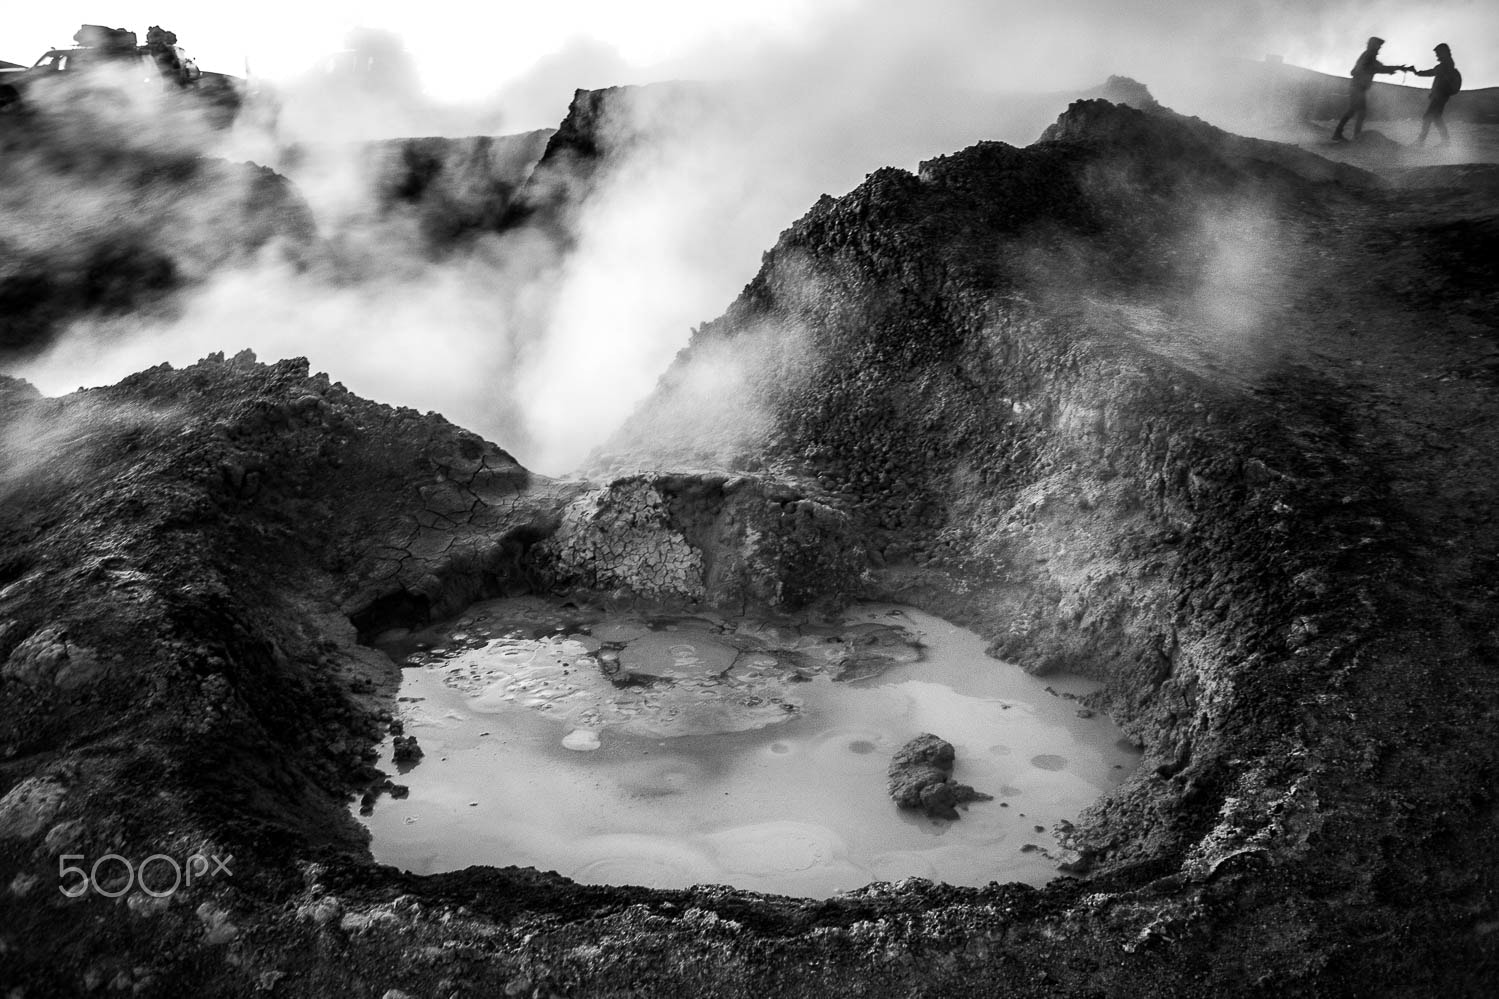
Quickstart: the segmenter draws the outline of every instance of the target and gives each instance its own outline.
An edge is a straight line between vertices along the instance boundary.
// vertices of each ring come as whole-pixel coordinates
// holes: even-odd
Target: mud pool
[[[382,744],[380,765],[400,786],[365,815],[375,860],[422,874],[479,864],[533,866],[585,882],[677,887],[709,883],[802,896],[826,896],[866,884],[914,876],[973,886],[994,880],[1042,883],[1058,875],[1054,825],[1075,815],[1136,767],[1138,755],[1109,720],[1078,703],[1094,687],[1080,678],[1037,678],[986,656],[979,636],[912,608],[862,605],[834,626],[712,617],[647,617],[523,598],[479,603],[458,621],[414,634],[389,633],[377,643],[405,667],[398,701],[400,728],[421,747],[421,759],[396,763],[392,738]],[[946,738],[958,751],[953,777],[995,797],[966,806],[956,822],[898,810],[886,794],[886,770],[894,750],[924,730]]]

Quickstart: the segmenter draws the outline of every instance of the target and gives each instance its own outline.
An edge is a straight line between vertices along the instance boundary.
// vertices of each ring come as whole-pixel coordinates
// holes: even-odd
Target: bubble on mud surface
[[[626,620],[600,623],[594,626],[591,630],[593,637],[604,643],[621,644],[639,639],[650,632],[648,625],[642,620]]]
[[[813,745],[811,765],[836,773],[877,773],[883,776],[889,761],[889,754],[895,750],[883,733],[871,728],[853,727],[839,727],[819,734]],[[877,752],[883,747],[889,750],[884,753]]]
[[[703,783],[702,767],[686,760],[676,760],[647,768],[621,780],[621,788],[638,798],[657,798],[689,792]]]
[[[1031,758],[1030,763],[1038,769],[1050,771],[1063,771],[1069,763],[1065,757],[1049,754],[1042,754]]]
[[[595,731],[580,728],[573,730],[563,737],[562,744],[567,749],[580,752],[585,752],[599,749],[601,744],[599,734]]]
[[[842,839],[832,830],[824,826],[795,821],[775,821],[737,827],[707,837],[714,847],[721,865],[729,871],[756,876],[770,876],[808,870],[830,864],[844,857],[847,851]]]
[[[728,670],[739,656],[739,650],[714,640],[704,633],[696,630],[686,632],[679,630],[672,632],[651,632],[627,643],[619,658],[621,667],[633,674],[678,679],[701,679],[719,675]]]

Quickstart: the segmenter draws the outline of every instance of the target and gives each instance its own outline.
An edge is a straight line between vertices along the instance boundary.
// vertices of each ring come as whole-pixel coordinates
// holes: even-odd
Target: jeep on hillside
[[[244,81],[228,75],[202,71],[186,50],[176,43],[176,34],[154,26],[148,31],[147,44],[139,45],[134,31],[85,24],[74,36],[76,47],[46,51],[31,67],[0,66],[0,112],[22,113],[52,103],[48,97],[60,97],[63,107],[82,103],[101,108],[131,104],[138,98],[157,99],[176,93],[188,95],[208,110],[211,123],[222,128],[232,123],[245,99]]]

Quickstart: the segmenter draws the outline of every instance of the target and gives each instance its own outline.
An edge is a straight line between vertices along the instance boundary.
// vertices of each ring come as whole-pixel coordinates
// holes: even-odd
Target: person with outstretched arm
[[[1332,137],[1333,141],[1348,141],[1343,132],[1348,120],[1353,119],[1353,138],[1357,139],[1361,132],[1367,111],[1367,95],[1376,74],[1391,74],[1415,69],[1410,66],[1387,66],[1378,61],[1378,53],[1385,41],[1378,37],[1370,37],[1365,50],[1358,58],[1351,72],[1349,108],[1339,121]]]
[[[1415,72],[1417,76],[1433,78],[1428,107],[1422,118],[1422,129],[1415,145],[1424,145],[1431,126],[1435,125],[1441,137],[1440,145],[1445,145],[1450,141],[1448,131],[1443,120],[1443,114],[1448,101],[1462,86],[1462,77],[1453,60],[1449,46],[1444,42],[1433,48],[1439,62],[1429,70]]]

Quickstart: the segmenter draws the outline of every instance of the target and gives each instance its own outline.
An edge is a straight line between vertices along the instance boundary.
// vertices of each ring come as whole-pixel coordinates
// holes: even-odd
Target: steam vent
[[[906,169],[880,168],[841,197],[823,196],[785,229],[723,315],[702,325],[576,478],[549,478],[445,417],[364,399],[306,362],[223,352],[50,398],[18,376],[0,380],[0,980],[14,997],[82,994],[339,996],[1449,996],[1487,994],[1499,975],[1499,325],[1499,165],[1379,161],[1373,140],[1335,162],[1298,146],[1242,137],[1164,108],[1074,102],[1029,146],[984,141]],[[1139,764],[1044,835],[1046,878],[959,884],[902,874],[807,898],[718,884],[585,883],[504,859],[426,874],[376,862],[359,804],[392,816],[448,752],[426,731],[408,727],[399,645],[440,624],[454,635],[479,601],[528,599],[594,616],[593,642],[554,639],[542,679],[562,681],[589,655],[591,701],[541,748],[562,767],[598,766],[619,733],[649,750],[700,729],[624,728],[610,692],[693,699],[749,646],[738,618],[806,629],[870,602],[908,607],[979,634],[998,668],[1090,684],[1064,714],[1114,724]],[[326,239],[293,178],[174,151],[89,150],[30,117],[0,118],[0,198],[24,189],[23,169],[128,179],[111,188],[172,213],[170,227],[84,218],[65,248],[0,230],[0,336],[8,367],[42,355],[75,325],[125,315],[160,322],[216,273],[275,252],[286,274],[363,265]],[[604,127],[616,91],[581,92],[556,133],[391,145],[370,155],[388,210],[414,213],[413,244],[435,257],[523,228],[561,253],[582,237],[576,208],[629,139]],[[994,796],[943,822],[890,802],[883,773],[895,748],[923,730],[962,742],[937,716],[867,752],[880,820],[954,838],[1026,806],[959,747],[956,778]],[[796,674],[808,632],[783,632],[775,691],[727,730],[745,741],[796,710],[798,690],[868,682],[852,655]],[[605,611],[691,619],[707,652],[656,674],[628,650],[612,663]],[[904,639],[881,638],[879,668],[922,674]],[[193,247],[206,216],[221,241],[211,253]],[[498,713],[483,738],[516,738]],[[511,674],[497,697],[533,690]]]

